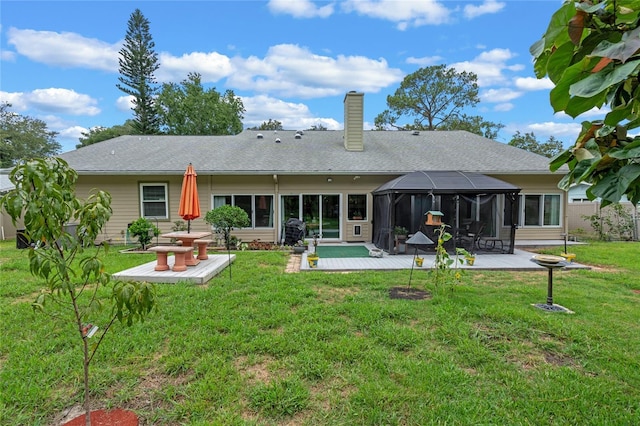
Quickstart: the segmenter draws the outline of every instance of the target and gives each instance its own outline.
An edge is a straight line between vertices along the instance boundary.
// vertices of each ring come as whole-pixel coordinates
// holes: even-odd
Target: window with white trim
[[[561,208],[561,194],[520,194],[520,223],[525,226],[560,226]]]
[[[348,204],[348,211],[347,216],[349,220],[367,220],[367,194],[347,194]]]
[[[168,219],[168,188],[166,183],[140,183],[140,209],[142,217],[147,218]]]
[[[231,205],[239,207],[245,211],[250,218],[251,228],[273,228],[274,224],[274,196],[265,194],[258,194],[254,195],[213,195],[213,208],[225,205]]]

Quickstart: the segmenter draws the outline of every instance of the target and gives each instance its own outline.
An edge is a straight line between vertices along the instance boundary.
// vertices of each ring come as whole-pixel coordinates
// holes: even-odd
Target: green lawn
[[[287,252],[237,252],[231,282],[227,270],[204,286],[183,284],[158,286],[160,308],[144,322],[127,329],[118,325],[96,355],[91,374],[94,407],[121,407],[135,410],[144,425],[427,425],[431,424],[588,425],[640,424],[640,243],[595,243],[571,248],[580,263],[598,266],[594,269],[554,272],[554,301],[572,310],[576,314],[548,313],[530,306],[546,301],[546,272],[468,272],[453,292],[437,292],[432,299],[416,301],[389,299],[389,288],[408,283],[410,271],[366,271],[355,273],[284,273],[288,258]],[[72,325],[54,317],[63,311],[50,306],[49,315],[33,312],[30,306],[41,286],[29,273],[26,250],[15,250],[15,241],[0,242],[0,425],[50,425],[64,409],[82,402],[81,351]],[[154,255],[120,254],[113,249],[106,259],[110,273],[152,260]],[[425,271],[414,271],[411,286],[432,290]],[[544,252],[559,254],[557,247]],[[101,324],[99,314],[92,323]]]

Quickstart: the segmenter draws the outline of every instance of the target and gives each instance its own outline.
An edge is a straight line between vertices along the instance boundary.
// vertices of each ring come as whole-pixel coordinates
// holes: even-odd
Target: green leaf
[[[555,83],[559,81],[565,71],[570,65],[572,61],[575,45],[570,41],[568,41],[555,50],[554,52],[550,54],[547,64],[547,72],[550,79]]]
[[[593,68],[594,64],[591,58],[586,57],[581,61],[567,68],[563,74],[561,79],[557,82],[555,87],[551,90],[550,97],[551,104],[555,112],[564,111],[570,99],[570,89],[573,84],[579,81],[589,74],[589,70]]]
[[[568,23],[576,13],[576,10],[574,2],[565,2],[553,15],[546,32],[543,37],[545,50],[554,46],[558,46],[569,40],[568,27]]]
[[[571,85],[569,91],[570,96],[578,96],[587,98],[595,95],[625,80],[630,76],[635,73],[640,63],[639,59],[611,69],[607,68],[599,72],[591,74],[587,77]]]
[[[573,155],[571,151],[572,150],[567,150],[563,152],[562,152],[551,159],[550,164],[550,171],[554,172],[557,171],[557,170],[571,159]]]
[[[613,150],[608,154],[613,158],[621,160],[632,159],[640,159],[640,140],[637,140],[627,145],[623,149],[617,150]]]
[[[634,56],[640,47],[640,27],[639,27],[627,32],[622,35],[622,40],[616,43],[612,43],[608,41],[603,41],[593,50],[592,55],[594,56],[607,57],[612,59],[616,59],[624,63],[631,57]]]
[[[640,165],[636,164],[631,164],[623,167],[615,173],[610,173],[591,187],[592,193],[597,196],[612,203],[620,202],[620,200],[634,180],[640,177]]]
[[[571,97],[565,108],[565,112],[572,117],[576,117],[594,108],[601,108],[605,101],[606,101],[607,93],[608,92],[604,91],[596,95],[588,98],[578,97]]]

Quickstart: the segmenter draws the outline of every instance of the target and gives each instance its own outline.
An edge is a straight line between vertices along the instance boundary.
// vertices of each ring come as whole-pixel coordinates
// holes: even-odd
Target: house
[[[112,196],[113,215],[105,229],[105,237],[117,241],[127,238],[127,225],[140,217],[150,218],[165,233],[181,218],[177,215],[183,173],[190,162],[196,170],[202,217],[209,209],[226,204],[236,205],[247,211],[251,220],[251,227],[233,231],[243,241],[259,240],[279,243],[284,237],[283,225],[290,217],[305,221],[308,238],[316,234],[325,242],[342,242],[373,241],[377,219],[373,203],[373,192],[392,180],[416,171],[450,171],[481,174],[518,188],[517,202],[505,204],[505,194],[498,194],[482,205],[471,202],[459,221],[469,221],[482,217],[492,223],[487,227],[495,237],[515,229],[515,239],[561,239],[565,229],[566,195],[556,187],[562,175],[549,172],[548,158],[464,131],[363,131],[364,94],[350,91],[344,98],[344,131],[245,131],[233,136],[122,136],[59,155],[80,174],[76,188],[79,197],[85,197],[93,187],[108,191]],[[440,195],[431,193],[431,203],[416,213],[420,217],[441,204]],[[201,217],[191,222],[192,229],[198,231],[210,230]],[[442,222],[451,223],[454,218],[444,216]],[[395,219],[403,219],[400,211]]]
[[[17,233],[17,228],[21,227],[22,222],[19,222],[14,225],[9,215],[3,209],[0,213],[0,240],[4,240],[7,238],[15,238]],[[10,181],[9,177],[10,169],[0,169],[0,198],[6,193],[15,188],[14,184]]]

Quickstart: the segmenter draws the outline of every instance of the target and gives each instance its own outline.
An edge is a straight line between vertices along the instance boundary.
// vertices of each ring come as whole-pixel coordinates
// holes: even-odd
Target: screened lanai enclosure
[[[394,254],[395,246],[394,227],[404,227],[412,234],[420,230],[433,241],[437,241],[436,231],[441,225],[427,224],[427,212],[435,212],[446,226],[446,230],[454,237],[444,246],[449,250],[461,247],[473,252],[490,252],[513,253],[517,218],[519,188],[509,183],[479,173],[455,171],[417,171],[399,177],[388,182],[373,191],[374,214],[373,233],[373,242],[377,247]],[[420,247],[428,251],[434,247]]]

